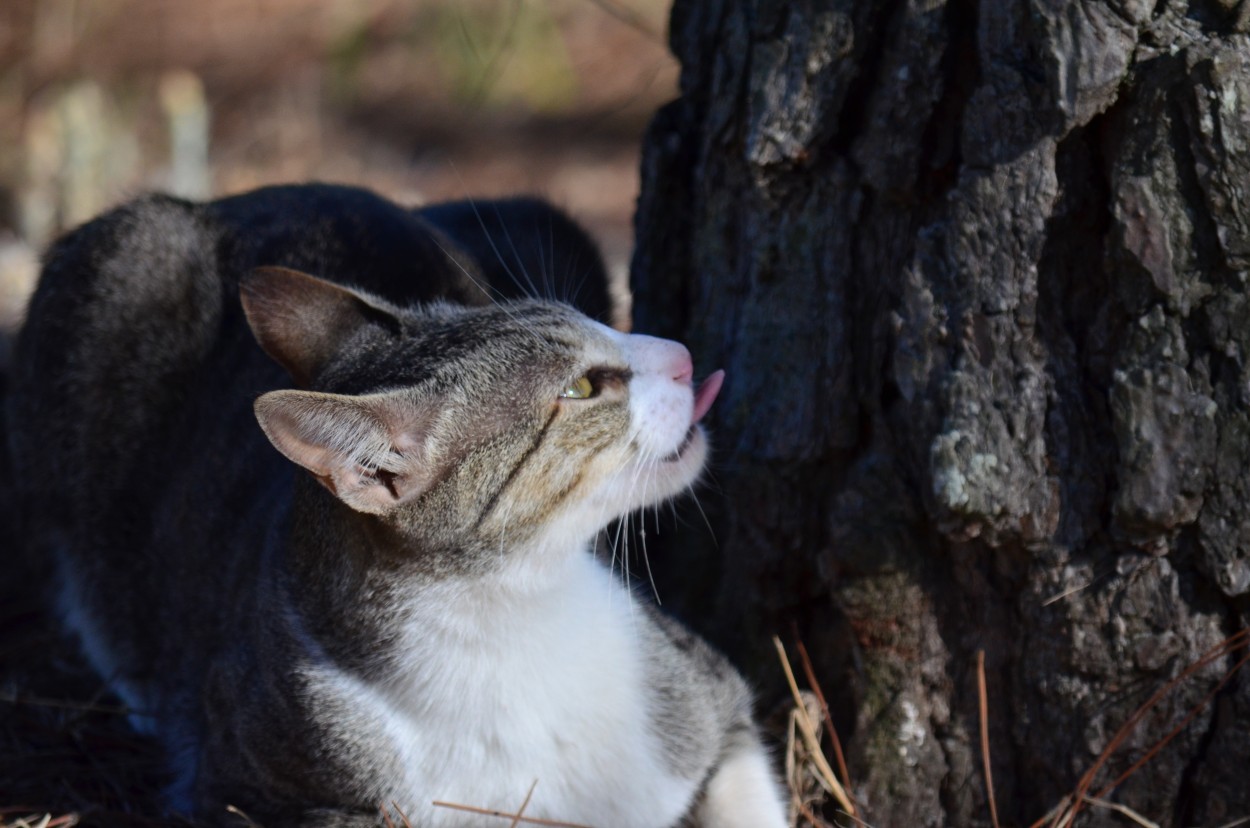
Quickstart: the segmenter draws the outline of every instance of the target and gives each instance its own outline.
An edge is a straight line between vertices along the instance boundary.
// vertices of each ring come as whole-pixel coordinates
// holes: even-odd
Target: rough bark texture
[[[1005,823],[1028,824],[1058,804],[1136,706],[1199,655],[1250,621],[1250,0],[1024,0],[797,0],[793,3],[677,0],[670,41],[683,66],[681,98],[658,113],[646,142],[633,274],[636,329],[688,341],[703,372],[723,366],[730,377],[711,419],[718,450],[714,484],[700,494],[716,540],[697,517],[646,539],[664,602],[731,653],[773,698],[781,681],[767,635],[797,631],[813,654],[848,749],[855,790],[875,826],[964,825],[989,822],[977,740],[975,650],[986,650],[996,800]],[[1171,744],[1110,795],[1165,826],[1215,825],[1250,814],[1250,669],[1239,673]],[[1095,785],[1114,780],[1210,692],[1239,655],[1209,665],[1152,710]],[[1080,824],[1119,824],[1108,810],[1092,810]]]

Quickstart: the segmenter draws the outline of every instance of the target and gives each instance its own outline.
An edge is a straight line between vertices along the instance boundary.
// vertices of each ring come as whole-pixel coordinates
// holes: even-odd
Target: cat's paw
[[[774,777],[767,757],[760,746],[754,745],[726,757],[709,780],[696,815],[696,824],[701,828],[785,828],[788,824],[779,786]]]
[[[297,824],[302,828],[384,828],[387,824],[379,811],[371,813],[355,811],[345,811],[329,809],[317,809],[304,812]]]

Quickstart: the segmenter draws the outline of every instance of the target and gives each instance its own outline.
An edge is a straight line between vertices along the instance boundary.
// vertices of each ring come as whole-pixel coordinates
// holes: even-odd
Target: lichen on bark
[[[703,371],[726,366],[730,377],[712,418],[716,487],[701,496],[716,542],[697,516],[647,539],[661,597],[745,665],[769,699],[781,686],[766,638],[796,629],[815,657],[849,749],[855,786],[873,824],[961,825],[987,814],[976,743],[974,653],[986,650],[995,782],[1003,819],[1028,824],[1058,803],[1136,706],[1211,645],[1245,626],[1250,579],[1250,298],[1250,13],[1246,2],[896,0],[775,3],[677,1],[670,40],[683,65],[682,96],[658,114],[646,139],[633,275],[637,329],[687,340]],[[1227,768],[1250,766],[1250,676],[1238,675],[1168,748],[1111,794],[1165,826],[1250,815],[1250,792]],[[1226,658],[1201,671],[1158,706],[1108,764],[1105,781],[1124,771],[1198,703],[1233,662]]]

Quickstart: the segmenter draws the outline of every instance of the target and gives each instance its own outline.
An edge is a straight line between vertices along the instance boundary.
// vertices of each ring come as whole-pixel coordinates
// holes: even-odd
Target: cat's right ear
[[[274,446],[288,458],[311,472],[316,480],[354,510],[375,514],[385,513],[425,492],[437,480],[437,465],[430,453],[430,431],[437,414],[436,406],[397,393],[359,397],[297,390],[278,390],[261,395],[253,407],[261,427]]]
[[[380,325],[390,331],[398,331],[400,323],[391,311],[350,289],[298,271],[280,267],[261,267],[251,271],[240,280],[240,297],[247,320],[261,348],[289,372],[297,384],[306,387],[353,333],[368,324]]]

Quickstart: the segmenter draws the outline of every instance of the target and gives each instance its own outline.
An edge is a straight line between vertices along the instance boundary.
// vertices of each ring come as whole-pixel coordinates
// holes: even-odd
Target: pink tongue
[[[698,423],[712,406],[722,386],[725,375],[724,370],[717,370],[702,381],[695,392],[692,423]]]

